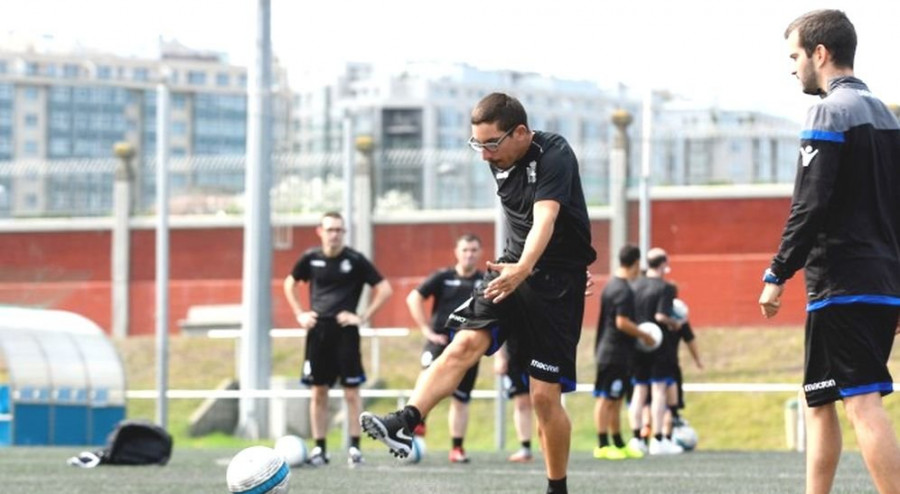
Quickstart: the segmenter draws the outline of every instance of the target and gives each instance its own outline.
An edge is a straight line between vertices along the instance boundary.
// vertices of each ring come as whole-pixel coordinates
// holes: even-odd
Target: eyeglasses
[[[513,127],[505,133],[498,139],[485,142],[481,142],[472,137],[468,141],[469,146],[474,150],[478,152],[485,150],[492,152],[496,152],[502,143],[517,127]]]
[[[344,233],[346,230],[343,228],[323,228],[323,230],[327,233]]]

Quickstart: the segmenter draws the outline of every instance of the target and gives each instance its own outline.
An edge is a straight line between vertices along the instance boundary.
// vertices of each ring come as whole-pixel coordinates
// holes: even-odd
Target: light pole
[[[129,301],[128,292],[130,253],[130,241],[129,220],[132,208],[132,192],[134,181],[134,171],[132,165],[132,160],[135,155],[135,148],[130,142],[122,141],[115,144],[113,150],[115,156],[120,159],[115,171],[114,192],[113,190],[114,218],[112,236],[112,332],[113,337],[122,338],[128,336],[129,314]]]

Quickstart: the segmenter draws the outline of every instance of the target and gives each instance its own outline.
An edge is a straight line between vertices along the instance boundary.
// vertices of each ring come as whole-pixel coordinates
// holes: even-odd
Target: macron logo
[[[529,365],[541,370],[552,373],[557,374],[559,373],[559,367],[538,361],[534,358]]]
[[[818,154],[819,150],[813,148],[810,144],[805,147],[801,147],[800,150],[801,158],[803,167],[808,167],[811,163],[814,157]]]
[[[808,384],[804,386],[804,391],[807,392],[815,391],[835,387],[836,385],[835,380],[831,379],[830,380],[822,381],[815,383]]]

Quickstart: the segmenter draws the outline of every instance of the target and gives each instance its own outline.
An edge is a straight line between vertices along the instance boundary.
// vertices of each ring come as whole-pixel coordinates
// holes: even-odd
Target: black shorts
[[[483,284],[477,285],[468,303],[453,313],[448,319],[447,326],[453,330],[470,329],[491,331],[492,343],[485,354],[492,355],[507,339],[523,345],[528,375],[541,381],[560,384],[563,392],[574,391],[577,383],[575,363],[577,344],[580,337],[584,308],[584,294],[586,279],[586,270],[572,271],[537,269],[510,295],[498,304],[483,298],[483,289],[499,274],[495,272],[487,272]]]
[[[848,304],[844,305],[830,305],[808,313],[805,332],[806,346],[804,384],[805,396],[810,407],[825,405],[847,397],[877,392],[885,396],[893,391],[893,379],[887,367],[887,361],[892,348],[900,307],[868,304]]]
[[[649,385],[651,378],[651,371],[653,367],[655,352],[643,352],[638,350],[634,352],[634,361],[631,367],[631,383],[634,385]]]
[[[302,371],[301,382],[307,385],[321,385],[332,386],[340,376],[340,384],[345,387],[359,387],[366,379],[361,360],[359,331],[357,326],[341,326],[333,319],[319,320],[315,327],[307,333],[306,342],[305,360]]]
[[[507,340],[506,345],[506,349],[508,357],[507,362],[507,371],[504,377],[504,387],[508,398],[513,398],[518,395],[529,394],[530,390],[530,379],[528,373],[527,348],[524,347],[522,341]]]
[[[462,380],[458,385],[452,396],[456,399],[464,403],[468,403],[471,399],[471,393],[474,388],[478,373],[480,361],[477,361],[473,366],[468,369]],[[434,360],[440,356],[446,348],[446,345],[441,345],[428,340],[425,345],[420,360],[423,369],[428,368]]]
[[[619,400],[624,398],[630,394],[630,374],[629,366],[622,364],[600,364],[597,367],[594,389],[593,393],[594,397],[600,397],[612,400]]]

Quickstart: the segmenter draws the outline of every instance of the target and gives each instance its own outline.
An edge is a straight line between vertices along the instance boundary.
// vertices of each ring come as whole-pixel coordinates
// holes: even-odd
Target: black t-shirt
[[[530,148],[527,154],[506,171],[492,167],[507,222],[508,232],[503,258],[512,262],[518,261],[522,254],[526,237],[533,224],[533,206],[536,201],[553,200],[561,205],[549,243],[535,267],[544,267],[570,269],[584,269],[596,259],[596,253],[591,245],[591,235],[588,215],[579,173],[579,166],[573,151],[562,136],[535,130]]]
[[[620,330],[616,326],[616,316],[623,316],[635,321],[635,300],[633,291],[627,280],[617,277],[612,277],[604,288],[601,297],[601,310],[597,332],[596,355],[597,363],[602,365],[609,364],[619,364],[630,365],[633,359],[635,338]]]
[[[438,333],[446,333],[446,322],[451,313],[471,297],[474,287],[483,280],[484,274],[480,271],[475,271],[470,277],[463,277],[458,274],[455,268],[447,268],[436,271],[419,285],[415,290],[424,298],[434,297],[431,322],[432,329]]]
[[[654,359],[667,361],[671,362],[671,346],[677,348],[678,340],[674,333],[663,324],[656,321],[655,315],[659,313],[671,315],[674,296],[674,289],[672,285],[660,278],[643,276],[634,281],[631,285],[635,295],[636,319],[637,324],[645,322],[654,322],[662,329],[663,341],[658,349],[651,353]]]
[[[347,246],[335,257],[327,257],[320,246],[306,251],[297,262],[292,270],[291,275],[296,281],[305,281],[310,283],[310,292],[311,308],[320,318],[333,318],[340,312],[345,310],[355,313],[364,284],[375,285],[382,281],[383,277],[365,256]]]
[[[682,340],[686,343],[689,343],[694,340],[695,336],[689,323],[686,323],[682,325],[681,329],[676,331],[669,331],[670,337],[665,339],[664,339],[662,348],[665,353],[667,360],[675,363],[679,362],[678,348],[679,344]]]

